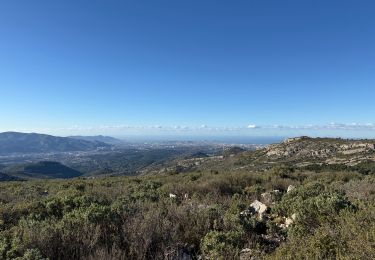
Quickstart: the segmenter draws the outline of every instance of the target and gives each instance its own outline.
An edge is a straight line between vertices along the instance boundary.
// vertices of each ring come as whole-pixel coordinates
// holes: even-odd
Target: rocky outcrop
[[[283,159],[284,160],[301,162],[301,160],[319,160],[320,162],[331,161],[337,158],[343,159],[344,163],[354,156],[356,156],[364,159],[364,156],[375,155],[375,141],[363,140],[350,140],[327,138],[319,138],[299,137],[297,138],[291,138],[279,144],[274,144],[265,148],[265,154],[268,159],[275,160]],[[373,161],[375,156],[370,156]]]
[[[290,217],[279,215],[275,213],[271,213],[271,208],[267,204],[260,202],[262,201],[255,200],[250,205],[248,209],[241,212],[240,215],[243,218],[257,218],[257,228],[264,227],[268,226],[268,225],[276,227],[279,231],[283,230],[285,231],[293,225],[296,221],[297,215],[293,213]],[[264,230],[261,229],[257,231],[263,241],[274,247],[278,247],[282,242],[286,240],[286,232],[268,232],[266,229]],[[255,260],[259,259],[263,259],[263,252],[259,251],[257,247],[252,247],[254,245],[246,245],[251,247],[250,248],[245,248],[241,250],[240,255],[240,260],[250,259]],[[284,195],[287,193],[277,190],[262,193],[262,197],[267,196],[274,193]],[[294,188],[296,187],[290,186]]]
[[[287,228],[289,227],[295,222],[296,218],[296,214],[293,214],[289,217],[281,216],[273,214],[269,214],[271,209],[268,205],[257,200],[254,201],[254,202],[250,204],[249,208],[239,213],[243,217],[247,217],[256,216],[259,221],[273,221],[281,228]],[[274,193],[279,194],[281,198],[283,193],[281,191],[277,190],[272,190],[274,191],[267,192],[262,194],[262,197],[267,197]],[[292,191],[292,190],[296,189],[296,187],[292,185],[289,185],[287,193]]]

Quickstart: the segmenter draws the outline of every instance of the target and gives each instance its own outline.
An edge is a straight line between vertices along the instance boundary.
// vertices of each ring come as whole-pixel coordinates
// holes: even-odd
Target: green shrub
[[[224,232],[216,231],[212,231],[207,234],[203,239],[202,244],[202,251],[207,258],[212,259],[233,259],[239,256],[239,251],[240,253],[243,243],[243,239],[242,241],[243,234],[242,232],[234,231]]]
[[[43,257],[38,249],[27,249],[23,256],[15,258],[15,260],[48,260],[48,258],[45,258]]]
[[[290,175],[294,172],[294,168],[286,165],[277,165],[272,168],[270,172],[273,176],[276,176],[282,178],[286,178],[290,177]]]
[[[284,195],[280,203],[274,207],[273,211],[278,214],[284,216],[291,216],[296,213],[296,221],[289,231],[289,235],[293,235],[302,237],[308,234],[312,234],[322,223],[331,221],[342,209],[354,209],[354,207],[345,195],[341,192],[329,189],[321,183],[315,182],[300,187]]]

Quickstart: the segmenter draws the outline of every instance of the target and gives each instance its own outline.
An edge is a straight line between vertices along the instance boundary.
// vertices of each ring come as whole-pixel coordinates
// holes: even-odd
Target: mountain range
[[[84,151],[88,151],[107,148],[111,148],[109,144],[95,140],[91,141],[73,138],[65,137],[60,137],[43,134],[31,133],[8,132],[0,133],[0,154],[23,153],[36,153],[59,152]]]

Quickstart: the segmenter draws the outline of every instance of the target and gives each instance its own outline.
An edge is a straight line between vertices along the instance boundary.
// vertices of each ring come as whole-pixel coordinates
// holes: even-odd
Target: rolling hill
[[[21,180],[20,178],[13,176],[0,172],[0,182],[5,181],[12,181]]]
[[[102,148],[109,148],[110,145],[102,142],[96,141],[90,141],[70,138],[64,137],[58,137],[49,135],[33,133],[5,132],[0,134],[0,154],[23,153],[32,153],[55,152],[85,151],[94,150]]]
[[[78,177],[82,175],[82,173],[78,171],[64,165],[58,162],[48,161],[42,161],[35,163],[28,163],[9,167],[5,169],[6,175],[17,178],[28,179],[50,179],[54,178],[65,179],[71,178]]]

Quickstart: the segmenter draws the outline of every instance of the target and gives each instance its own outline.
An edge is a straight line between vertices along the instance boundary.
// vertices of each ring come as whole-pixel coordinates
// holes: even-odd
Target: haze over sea
[[[182,135],[171,135],[147,136],[141,135],[143,136],[120,136],[119,138],[132,142],[154,142],[177,141],[189,141],[198,142],[202,141],[222,143],[233,144],[268,144],[277,143],[285,139],[287,137],[275,136],[235,136],[237,135],[231,136],[214,136]]]

